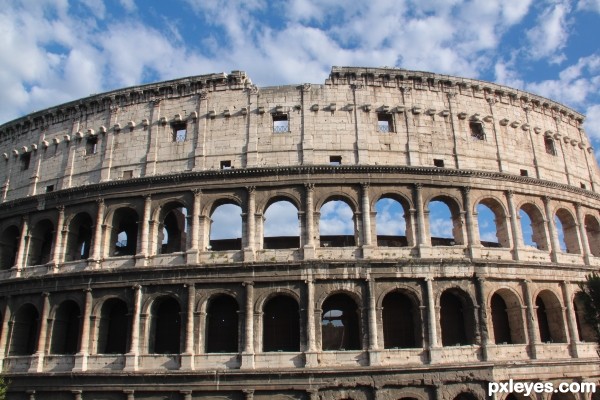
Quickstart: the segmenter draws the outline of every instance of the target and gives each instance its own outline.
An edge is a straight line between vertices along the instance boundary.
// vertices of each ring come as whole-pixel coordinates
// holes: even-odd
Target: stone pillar
[[[536,346],[540,341],[538,329],[536,324],[537,320],[535,316],[535,309],[532,297],[531,296],[530,286],[531,280],[522,280],[523,288],[526,305],[527,322],[529,345],[530,356],[533,360],[537,358],[537,350]]]
[[[315,252],[315,234],[316,234],[314,226],[314,184],[305,184],[306,196],[305,216],[306,218],[306,237],[304,249],[304,259],[314,259],[316,255]]]
[[[362,193],[362,215],[363,243],[363,247],[372,245],[371,221],[371,217],[369,195],[369,183],[361,183]]]
[[[561,284],[566,313],[566,318],[568,329],[569,336],[570,350],[571,356],[575,358],[578,357],[577,344],[579,335],[578,335],[576,318],[572,300],[573,300],[571,289],[570,282],[564,280]]]
[[[126,399],[129,400],[135,400],[134,390],[124,390],[124,394],[126,395]]]
[[[243,282],[246,289],[245,319],[245,342],[244,350],[242,354],[242,363],[241,368],[248,369],[254,369],[254,328],[253,324],[254,320],[254,313],[253,309],[254,297],[254,282]]]
[[[11,312],[12,298],[8,297],[2,314],[3,318],[2,323],[2,329],[0,333],[0,370],[2,370],[2,363],[7,353],[7,344],[10,331],[11,319]]]
[[[93,242],[93,254],[91,258],[94,260],[97,265],[100,263],[103,257],[102,251],[103,233],[103,224],[105,208],[105,204],[103,199],[97,199],[97,210],[96,223],[94,229],[95,230]]]
[[[63,244],[63,240],[65,236],[66,232],[63,232],[64,218],[65,214],[64,213],[65,207],[61,205],[57,207],[58,211],[58,217],[56,229],[55,233],[53,253],[52,260],[52,266],[53,272],[58,272],[58,265],[62,262]]]
[[[306,390],[308,396],[308,400],[318,400],[318,394],[319,390],[317,389],[312,388]]]
[[[28,395],[28,399],[31,400],[36,400],[36,395],[35,397],[36,391],[34,390],[27,390],[26,393]]]
[[[425,216],[423,200],[422,191],[422,184],[418,183],[414,185],[414,202],[417,212],[417,219],[418,239],[417,243],[418,247],[428,247],[431,245],[429,239],[426,234],[425,229]]]
[[[183,400],[192,400],[192,391],[182,391],[180,392],[183,398]]]
[[[547,222],[548,240],[550,247],[551,260],[554,262],[558,262],[558,253],[561,253],[558,237],[550,204],[551,198],[547,196],[543,196],[543,200]]]
[[[137,371],[138,367],[139,347],[140,322],[141,316],[142,290],[141,285],[137,284],[133,286],[134,294],[134,306],[132,322],[131,341],[130,351],[126,356],[126,364],[124,370],[131,371]]]
[[[255,185],[246,187],[248,193],[247,196],[246,223],[246,233],[244,253],[244,261],[254,261],[255,240],[256,236],[255,221]]]
[[[191,283],[187,285],[188,287],[188,295],[186,324],[185,347],[184,353],[181,357],[181,368],[193,370],[194,366],[194,313],[195,297],[196,291],[194,283]]]
[[[82,400],[82,390],[73,390],[72,393],[74,397],[74,400]]]
[[[191,224],[191,238],[189,248],[187,251],[187,264],[199,264],[199,252],[203,250],[199,245],[200,224],[201,202],[202,191],[200,189],[196,189],[192,191],[194,196],[193,202],[193,206]]]
[[[377,311],[375,293],[375,289],[376,283],[374,278],[367,278],[368,294],[368,311],[369,333],[369,357],[370,365],[378,365],[380,361],[378,352],[379,348],[377,335],[378,331],[377,326]]]
[[[50,307],[49,298],[49,293],[47,292],[42,293],[43,299],[42,310],[40,320],[40,328],[39,332],[37,348],[36,352],[33,356],[31,362],[29,372],[42,372],[44,364],[44,358],[46,350],[46,342],[48,326],[49,311]]]
[[[254,398],[254,389],[243,389],[242,391],[244,395],[244,399],[247,400],[253,400]]]
[[[150,232],[151,214],[151,210],[152,200],[150,194],[145,196],[144,207],[141,236],[140,247],[139,251],[137,252],[136,259],[141,262],[142,266],[146,266],[146,259],[149,254],[149,238]]]
[[[488,360],[488,350],[489,338],[487,314],[487,310],[485,286],[485,279],[481,277],[476,277],[476,297],[479,308],[479,328],[481,340],[482,357],[483,361]]]
[[[585,225],[585,219],[581,203],[575,203],[576,215],[577,221],[579,228],[579,233],[582,250],[583,258],[584,256],[584,261],[586,265],[590,265],[591,252],[590,249],[589,242]]]
[[[314,282],[311,276],[306,282],[307,286],[306,314],[307,322],[307,340],[306,363],[305,367],[315,367],[319,364],[316,355],[317,350],[316,345],[315,313],[314,294]]]
[[[437,330],[437,318],[435,310],[436,310],[432,284],[433,278],[429,277],[425,279],[426,284],[427,306],[428,306],[427,311],[428,323],[429,341],[430,363],[433,363],[437,361],[436,352],[437,347],[438,349]]]
[[[472,210],[471,205],[470,187],[462,187],[463,205],[465,213],[466,233],[467,233],[466,244],[469,250],[471,258],[477,258],[479,253],[474,250],[474,248],[482,247],[477,239],[476,233],[474,229],[474,222]]]
[[[91,288],[84,289],[85,295],[85,299],[81,335],[81,341],[79,353],[76,356],[74,370],[77,371],[86,371],[89,352],[90,332],[90,320],[93,297]]]
[[[21,273],[22,268],[27,264],[27,253],[26,249],[28,245],[29,237],[29,233],[28,224],[29,220],[27,216],[22,217],[21,235],[19,241],[19,247],[17,252],[16,261],[16,276],[19,277]]]
[[[521,232],[519,224],[520,219],[519,219],[514,203],[514,195],[513,191],[507,190],[505,194],[507,201],[510,217],[510,221],[512,237],[513,242],[512,247],[513,259],[516,261],[520,260],[519,250],[523,243]]]

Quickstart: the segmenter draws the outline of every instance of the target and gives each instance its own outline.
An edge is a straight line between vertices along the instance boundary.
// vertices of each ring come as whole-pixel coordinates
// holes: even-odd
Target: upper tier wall
[[[0,126],[0,181],[3,185],[2,202],[49,191],[132,177],[216,169],[292,165],[328,164],[340,160],[342,164],[375,165],[441,166],[448,168],[493,171],[529,176],[597,191],[600,183],[597,167],[589,141],[581,127],[583,116],[555,102],[527,93],[482,81],[405,70],[334,67],[325,84],[258,88],[241,72],[199,76],[120,90],[91,97],[32,114]]]

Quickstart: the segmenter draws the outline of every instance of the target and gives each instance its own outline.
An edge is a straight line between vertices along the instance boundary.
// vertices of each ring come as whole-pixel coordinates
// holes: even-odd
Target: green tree
[[[591,326],[594,329],[598,343],[600,344],[600,275],[593,273],[587,276],[587,280],[579,285],[582,292],[582,297],[585,307],[585,319]]]
[[[6,399],[6,395],[10,381],[3,379],[5,378],[0,376],[0,400],[4,400]]]

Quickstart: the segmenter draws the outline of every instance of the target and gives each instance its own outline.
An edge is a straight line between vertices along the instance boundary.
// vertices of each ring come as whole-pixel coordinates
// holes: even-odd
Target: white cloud
[[[350,207],[342,201],[329,201],[322,206],[320,211],[321,215],[320,216],[319,229],[320,235],[354,235],[354,230],[353,213]]]
[[[552,62],[559,63],[563,61],[565,57],[562,51],[566,45],[569,34],[569,26],[568,15],[570,8],[568,2],[552,4],[543,11],[538,17],[536,26],[528,31],[526,36],[529,42],[529,55],[535,59],[546,58],[550,58]]]
[[[600,0],[580,0],[577,5],[577,9],[580,10],[592,11],[600,13]]]
[[[287,201],[279,201],[268,207],[264,215],[264,237],[291,236],[299,236],[300,230],[298,216],[298,211],[294,205]]]
[[[406,231],[406,223],[404,217],[404,211],[398,202],[394,200],[385,198],[378,201],[376,205],[376,226],[378,235],[383,235],[404,236]]]
[[[213,240],[237,238],[241,238],[242,232],[242,221],[241,217],[242,211],[241,207],[231,204],[225,204],[216,208],[211,216],[212,222],[210,232],[210,239]]]
[[[135,0],[119,0],[119,1],[121,5],[126,11],[131,12],[135,11],[137,8],[136,3],[135,5]]]

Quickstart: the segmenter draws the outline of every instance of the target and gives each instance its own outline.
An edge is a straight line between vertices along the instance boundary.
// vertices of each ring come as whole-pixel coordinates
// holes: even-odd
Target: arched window
[[[579,242],[577,232],[577,227],[574,219],[570,212],[565,209],[559,209],[556,213],[554,219],[557,233],[562,252],[578,254],[580,250]]]
[[[345,202],[341,200],[332,200],[323,204],[320,210],[319,230],[320,234],[320,247],[348,247],[356,245],[355,234],[354,213],[349,205]]]
[[[128,339],[130,335],[130,323],[128,315],[128,308],[125,302],[116,298],[111,298],[102,305],[98,331],[98,353],[103,354],[125,354],[128,350]]]
[[[459,394],[452,400],[478,400],[476,396],[473,393],[469,392],[463,392]]]
[[[60,304],[56,312],[53,324],[51,346],[49,351],[53,354],[75,354],[78,350],[79,346],[80,328],[80,308],[74,301],[68,300]]]
[[[37,310],[32,304],[25,304],[18,309],[14,316],[9,354],[12,356],[33,355],[37,348],[38,333],[39,315]]]
[[[300,320],[298,303],[293,298],[284,295],[280,295],[270,299],[264,306],[263,323],[263,348],[265,352],[274,351],[286,351],[295,352],[300,350]]]
[[[536,314],[538,322],[538,328],[541,342],[546,343],[550,342],[559,343],[566,343],[566,333],[564,329],[564,324],[562,307],[555,294],[548,290],[543,290],[537,297],[535,301],[536,309]]]
[[[156,300],[152,306],[151,317],[152,322],[150,335],[150,346],[149,353],[156,354],[176,354],[180,352],[181,326],[181,319],[180,314],[181,310],[178,301],[171,297],[163,297]]]
[[[242,210],[240,206],[228,203],[220,205],[215,208],[211,216],[210,243],[210,248],[215,251],[238,250],[242,249]]]
[[[512,344],[511,331],[507,308],[505,301],[499,294],[495,293],[492,297],[491,302],[491,308],[492,320],[495,344]]]
[[[54,226],[52,222],[46,219],[44,219],[36,224],[30,234],[29,254],[28,265],[41,265],[46,264],[51,261],[54,231]]]
[[[587,307],[585,298],[581,292],[578,292],[574,298],[573,306],[576,319],[576,322],[579,340],[583,342],[597,342],[597,334],[594,330],[593,326],[588,321],[586,317],[586,313]]]
[[[527,203],[522,206],[519,212],[519,217],[521,222],[522,238],[523,236],[524,245],[536,248],[540,250],[548,250],[548,245],[545,231],[544,220],[542,214],[538,208],[532,204]]]
[[[409,245],[407,237],[407,222],[405,218],[405,210],[402,204],[397,200],[390,198],[382,198],[375,203],[376,217],[376,224],[377,246],[382,247],[404,247]]]
[[[432,246],[450,246],[463,244],[462,224],[460,216],[460,211],[458,206],[452,199],[441,196],[433,199],[428,203],[429,222],[429,226],[431,237],[431,242]]]
[[[420,319],[416,307],[408,296],[399,291],[395,291],[386,295],[382,303],[383,310],[382,311],[384,340],[384,348],[413,348],[421,346],[420,339],[418,340],[419,335]]]
[[[450,289],[443,292],[440,299],[440,321],[442,337],[442,346],[456,346],[472,344],[474,340],[474,330],[475,324],[474,317],[470,309],[467,305],[466,295],[464,292]]]
[[[270,205],[266,210],[264,214],[265,219],[264,226],[264,249],[275,249],[296,248],[300,248],[300,229],[298,217],[298,210],[290,201],[277,201]]]
[[[495,199],[483,199],[477,206],[477,214],[480,242],[483,247],[510,247],[508,228],[506,217],[503,207]]]
[[[65,261],[74,261],[89,258],[92,238],[92,228],[93,224],[92,219],[87,213],[78,213],[71,221],[68,228],[65,256]]]
[[[238,317],[239,307],[237,302],[233,297],[226,295],[218,295],[210,300],[207,308],[206,325],[206,353],[234,353],[238,352]]]
[[[590,250],[591,254],[596,257],[600,257],[600,225],[597,218],[591,215],[586,215],[584,221],[587,236]]]
[[[163,207],[164,218],[162,220],[159,231],[160,236],[159,241],[160,246],[159,249],[159,254],[166,254],[184,251],[186,248],[187,233],[188,229],[187,222],[187,208],[183,207],[178,203],[171,203]]]
[[[18,251],[19,240],[20,234],[19,229],[13,225],[5,229],[0,237],[0,269],[7,270],[13,267],[16,263],[16,258]]]
[[[137,250],[137,245],[139,218],[137,212],[130,208],[121,208],[116,210],[113,216],[111,245],[110,254],[114,256],[135,255]]]
[[[323,304],[322,309],[322,322],[321,326],[322,332],[322,350],[357,350],[361,349],[360,336],[359,319],[357,305],[348,295],[339,293],[328,297]]]

